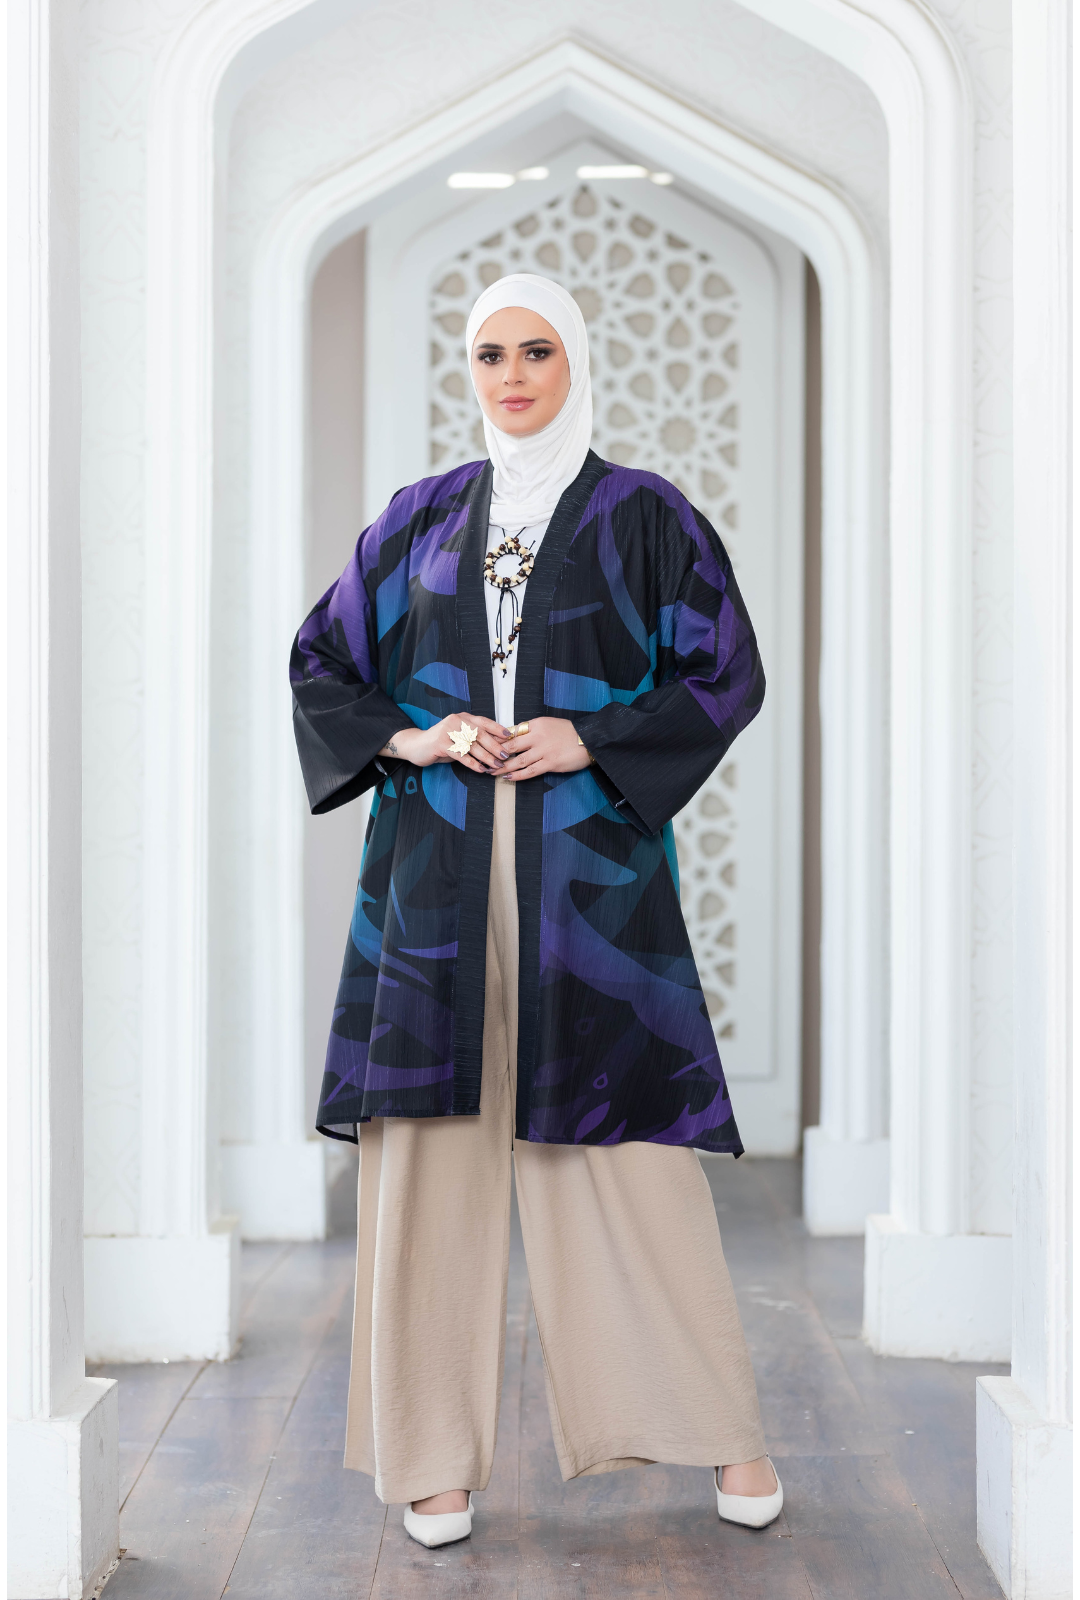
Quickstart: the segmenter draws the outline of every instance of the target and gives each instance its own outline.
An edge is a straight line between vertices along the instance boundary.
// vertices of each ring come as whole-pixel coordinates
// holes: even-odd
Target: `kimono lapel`
[[[484,1025],[488,893],[494,810],[494,779],[459,766],[457,771],[467,788],[465,835],[462,852],[458,942],[454,989],[455,1005],[453,1092],[451,1114],[479,1113]],[[456,623],[461,654],[468,676],[470,710],[494,720],[494,695],[483,579],[483,561],[486,550],[493,469],[489,461],[472,486],[469,512],[460,549],[456,590]]]
[[[516,875],[519,922],[519,997],[516,1138],[528,1140],[531,1093],[539,1034],[542,853],[545,779],[539,778],[516,784]],[[549,619],[556,582],[596,486],[611,469],[591,449],[578,476],[562,494],[542,541],[525,591],[515,687],[515,722],[545,715],[545,672],[548,656]]]
[[[486,554],[493,470],[489,461],[471,486],[470,507],[460,547],[456,595],[457,628],[468,676],[470,709],[479,715],[494,719],[494,692],[482,563]]]

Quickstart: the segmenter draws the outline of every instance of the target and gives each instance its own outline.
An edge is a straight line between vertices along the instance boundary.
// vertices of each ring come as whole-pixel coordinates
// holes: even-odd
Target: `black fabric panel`
[[[516,1138],[528,1141],[529,1117],[539,1035],[543,815],[545,783],[542,777],[516,782],[515,856],[519,927],[519,985]],[[545,715],[544,675],[547,660],[548,622],[556,581],[596,486],[611,469],[591,449],[578,476],[561,496],[540,545],[534,569],[526,585],[515,687],[515,723]]]
[[[308,799],[313,814],[322,814],[348,802],[376,783],[380,775],[373,762],[377,753],[397,733],[413,724],[377,684],[343,683],[331,677],[313,677],[294,684],[293,727]]]
[[[647,833],[657,832],[690,801],[726,753],[731,740],[718,741],[715,725],[680,683],[672,683],[642,696],[632,705],[613,702],[596,713],[575,713],[571,720],[608,782],[596,777],[622,815]]]
[[[478,1115],[480,1108],[485,1002],[488,897],[494,812],[494,779],[458,765],[456,770],[468,788],[460,897],[458,946],[454,990],[455,1023],[454,1042],[453,1113]],[[468,676],[470,707],[476,714],[494,720],[495,706],[485,597],[483,589],[483,562],[486,551],[493,470],[489,462],[475,483],[459,562],[456,601],[458,636]]]
[[[631,705],[613,702],[594,713],[575,713],[572,719],[579,735],[601,769],[596,779],[623,816],[647,834],[658,831],[684,808],[720,762],[745,722],[719,729],[681,682],[670,682],[641,696]],[[755,715],[766,692],[764,670],[757,661],[753,684],[742,705]]]
[[[626,798],[621,789],[604,770],[591,748],[587,745],[590,755],[594,755],[594,763],[591,769],[594,779],[611,804],[619,810],[620,814],[642,833],[652,832]],[[577,727],[577,714],[572,719]]]

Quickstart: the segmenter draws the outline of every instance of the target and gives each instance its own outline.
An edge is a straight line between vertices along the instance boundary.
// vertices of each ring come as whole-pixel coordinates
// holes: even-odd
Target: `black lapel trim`
[[[457,772],[467,786],[466,828],[462,852],[454,1009],[455,1015],[452,1114],[479,1114],[484,1028],[488,893],[494,810],[494,779],[459,766]],[[469,683],[470,709],[479,715],[494,719],[494,696],[482,571],[487,542],[492,475],[490,461],[473,484],[469,512],[460,547],[455,598],[457,629]]]
[[[519,925],[519,987],[516,1139],[527,1140],[539,1031],[541,882],[545,780],[540,778],[516,784],[516,873]],[[549,636],[548,619],[558,576],[593,492],[610,468],[590,449],[580,473],[560,498],[542,541],[525,593],[515,686],[515,722],[545,715],[545,676]]]

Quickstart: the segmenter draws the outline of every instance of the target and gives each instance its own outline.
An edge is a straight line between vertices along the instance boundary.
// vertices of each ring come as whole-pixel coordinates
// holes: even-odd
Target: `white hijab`
[[[529,436],[513,436],[502,431],[483,415],[484,439],[494,468],[490,518],[495,524],[516,528],[548,521],[561,495],[579,474],[591,442],[593,413],[587,332],[581,311],[570,293],[548,278],[526,273],[513,273],[499,280],[480,295],[470,313],[466,330],[466,347],[472,376],[472,349],[483,323],[497,310],[517,306],[536,312],[554,328],[562,342],[569,362],[571,381],[569,393],[559,413],[545,428]]]

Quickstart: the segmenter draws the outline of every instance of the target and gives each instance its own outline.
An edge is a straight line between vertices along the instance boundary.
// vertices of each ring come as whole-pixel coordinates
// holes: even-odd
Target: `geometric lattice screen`
[[[576,299],[589,329],[595,414],[593,444],[601,458],[660,474],[676,484],[717,528],[739,570],[739,300],[737,289],[710,255],[649,217],[648,208],[581,185],[518,217],[500,231],[440,264],[430,279],[430,466],[441,472],[485,454],[480,414],[472,393],[463,338],[469,308],[479,291],[512,271],[536,271],[562,283]],[[737,760],[726,761],[675,822],[683,906],[712,1021],[720,1039],[737,1037]]]

